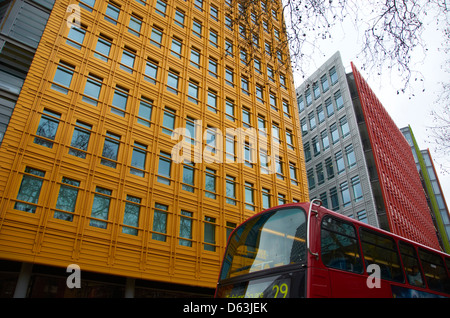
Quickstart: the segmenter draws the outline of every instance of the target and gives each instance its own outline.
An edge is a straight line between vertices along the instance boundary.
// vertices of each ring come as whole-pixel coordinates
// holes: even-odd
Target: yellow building
[[[228,234],[236,225],[266,207],[288,202],[308,200],[304,161],[293,81],[284,34],[281,7],[271,2],[256,1],[244,7],[235,1],[171,0],[86,0],[80,1],[56,0],[52,9],[3,138],[0,150],[0,296],[33,297],[59,296],[107,297],[112,296],[157,297],[181,295],[212,295]],[[65,282],[70,273],[66,269],[73,263],[81,269],[81,288],[69,288]]]

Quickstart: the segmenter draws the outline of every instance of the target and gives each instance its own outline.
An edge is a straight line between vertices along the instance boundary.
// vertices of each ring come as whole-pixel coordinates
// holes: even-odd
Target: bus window
[[[373,263],[380,267],[381,277],[383,279],[399,282],[404,282],[403,271],[402,271],[396,246],[395,241],[391,238],[361,227],[360,234],[363,254],[366,268]]]
[[[327,216],[323,217],[321,229],[321,253],[322,261],[325,266],[352,272],[361,273],[363,272],[362,265],[355,228],[349,223]]]
[[[403,260],[404,270],[409,283],[412,285],[420,287],[425,287],[425,285],[423,277],[418,260],[417,254],[413,246],[404,242],[399,242],[399,246],[402,259]]]
[[[450,292],[449,279],[443,263],[442,258],[438,255],[431,252],[419,249],[419,255],[428,285],[430,289],[443,292]]]

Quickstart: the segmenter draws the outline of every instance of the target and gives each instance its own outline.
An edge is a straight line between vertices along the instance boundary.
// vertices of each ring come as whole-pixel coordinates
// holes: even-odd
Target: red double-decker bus
[[[215,296],[219,298],[279,298],[318,297],[390,297],[404,298],[415,297],[450,297],[450,255],[441,252],[326,209],[320,206],[320,201],[314,200],[310,203],[294,203],[268,209],[252,217],[235,229],[229,238],[223,261]]]

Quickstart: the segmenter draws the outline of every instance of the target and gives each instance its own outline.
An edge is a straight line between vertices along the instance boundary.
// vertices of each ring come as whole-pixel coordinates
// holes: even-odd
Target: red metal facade
[[[425,195],[410,147],[406,140],[388,113],[352,62],[352,69],[373,153],[389,225],[391,232],[439,250],[440,248],[433,223],[427,203]]]

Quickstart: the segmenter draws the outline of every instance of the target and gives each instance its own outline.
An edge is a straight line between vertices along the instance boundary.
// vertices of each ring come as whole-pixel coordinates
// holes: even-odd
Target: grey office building
[[[377,227],[381,227],[376,209],[376,199],[373,193],[369,175],[370,169],[376,169],[365,161],[363,145],[363,138],[358,129],[357,118],[353,104],[352,95],[356,97],[356,90],[351,72],[347,75],[339,52],[337,52],[302,84],[296,89],[301,125],[305,156],[308,185],[310,193],[310,199],[319,198],[327,208]]]

